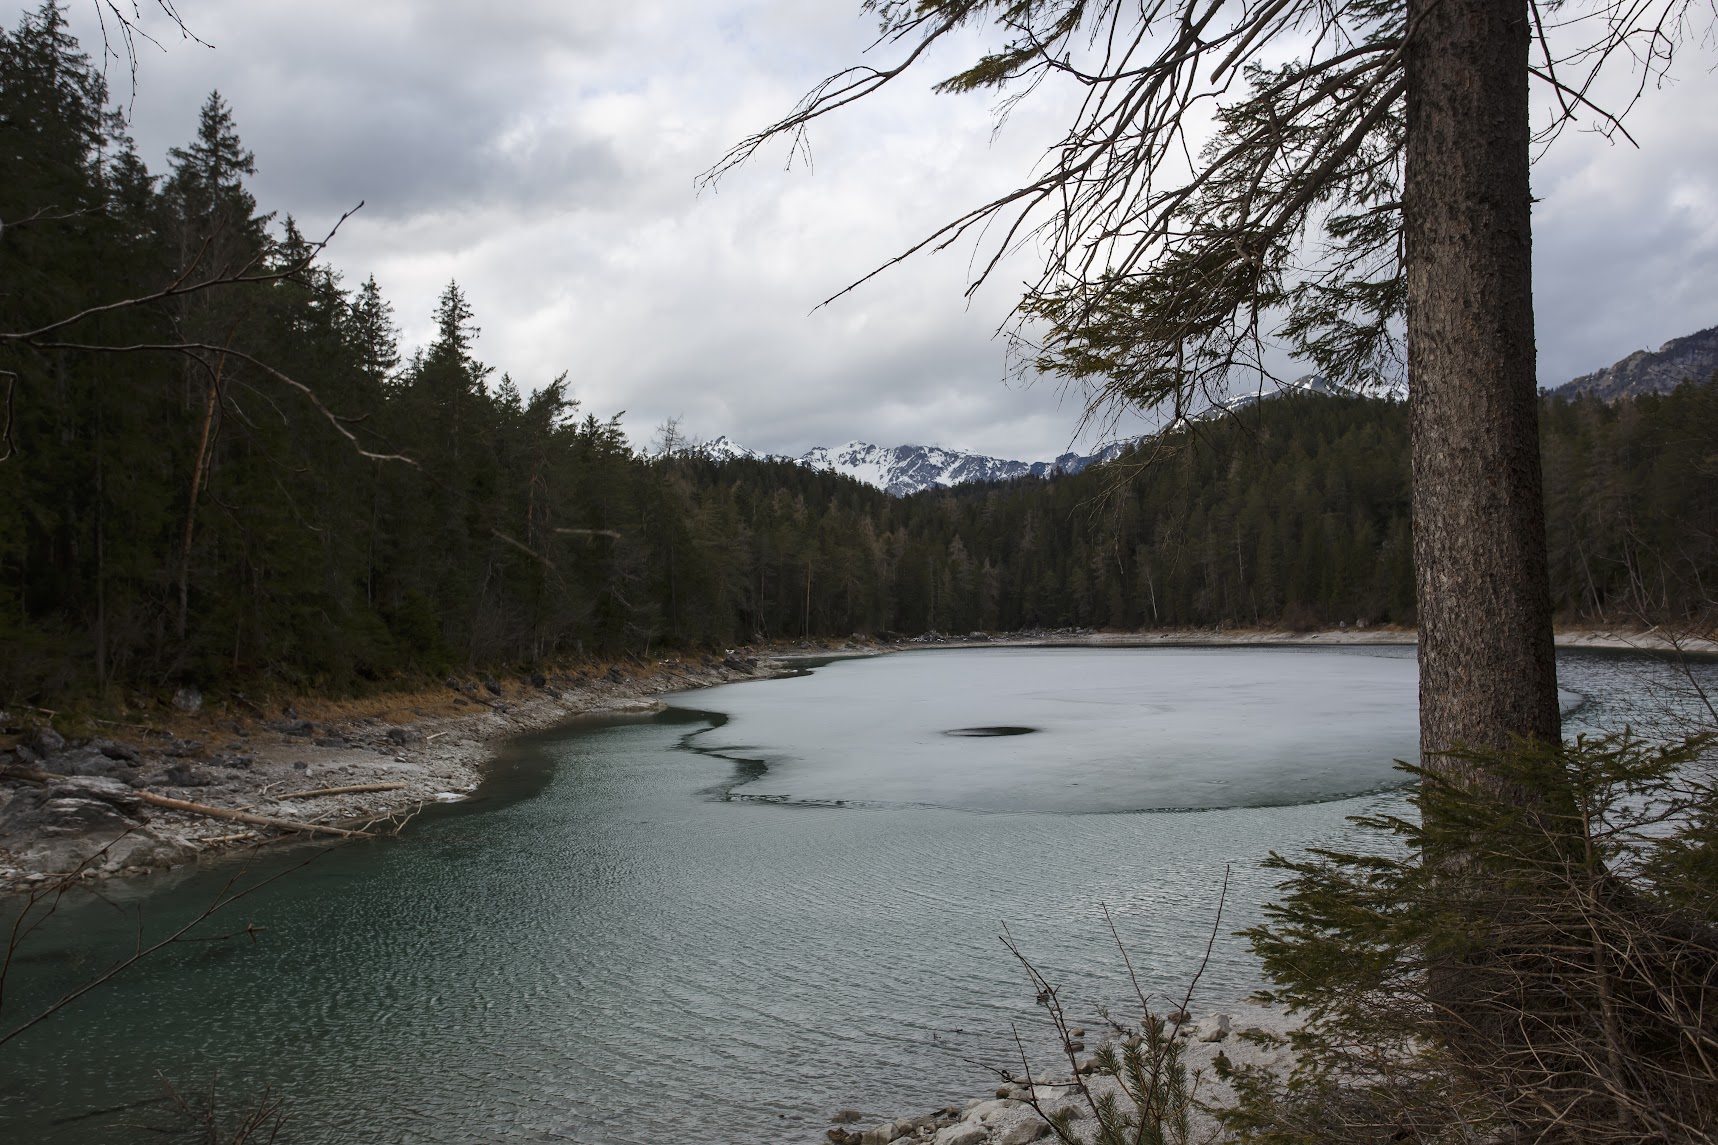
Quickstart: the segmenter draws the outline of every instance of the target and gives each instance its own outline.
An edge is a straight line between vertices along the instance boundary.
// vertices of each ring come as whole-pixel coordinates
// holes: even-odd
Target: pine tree
[[[358,369],[377,391],[392,379],[401,362],[398,340],[399,334],[392,305],[382,296],[375,277],[370,275],[352,300],[345,316],[345,332],[357,358]]]
[[[169,149],[171,171],[165,191],[181,217],[187,262],[196,256],[208,268],[230,268],[233,257],[254,257],[263,246],[263,229],[267,220],[256,215],[257,203],[243,181],[256,173],[255,156],[242,145],[229,107],[217,91],[211,93],[200,109],[196,136],[188,146]],[[216,249],[205,252],[196,250],[194,243],[216,244]]]

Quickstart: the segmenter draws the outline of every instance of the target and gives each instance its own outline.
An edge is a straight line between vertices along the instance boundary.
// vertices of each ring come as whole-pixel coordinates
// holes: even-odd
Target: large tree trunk
[[[1554,743],[1560,736],[1543,516],[1531,282],[1528,71],[1529,28],[1527,0],[1409,0],[1406,182],[1407,324],[1412,432],[1414,546],[1418,580],[1421,751],[1505,746],[1513,735]]]
[[[1554,743],[1560,736],[1543,516],[1532,301],[1526,0],[1410,0],[1405,201],[1414,535],[1420,639],[1420,735],[1424,766],[1460,780],[1487,782],[1484,775],[1463,774],[1473,765],[1433,754],[1460,747],[1501,748],[1517,737]],[[1520,1027],[1540,1017],[1519,1011],[1514,1001],[1522,950],[1477,950],[1432,964],[1427,986],[1449,1046],[1483,1074],[1533,1056]],[[1469,857],[1458,850],[1425,857],[1463,878]]]

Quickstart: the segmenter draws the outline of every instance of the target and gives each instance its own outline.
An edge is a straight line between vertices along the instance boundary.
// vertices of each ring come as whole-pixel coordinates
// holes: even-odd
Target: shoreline
[[[1228,647],[1409,646],[1418,640],[1413,629],[1370,626],[1302,632],[1279,629],[1177,629],[1125,632],[1065,629],[951,636],[934,633],[908,639],[787,641],[715,655],[674,657],[637,664],[598,663],[529,678],[449,677],[443,687],[353,700],[301,699],[270,713],[241,697],[217,710],[178,711],[149,725],[111,725],[111,737],[68,742],[46,724],[23,736],[0,737],[0,893],[66,885],[69,871],[77,881],[148,874],[217,854],[315,834],[329,835],[398,823],[428,803],[460,800],[477,787],[501,743],[593,715],[646,715],[664,708],[660,695],[777,676],[806,658],[879,655],[928,648],[1039,647]],[[1671,639],[1655,631],[1612,629],[1565,630],[1557,634],[1557,647],[1718,655],[1718,639]]]
[[[1023,1076],[1011,1069],[991,1091],[924,1114],[887,1117],[852,1109],[837,1111],[823,1137],[829,1145],[1020,1145],[1055,1139],[1048,1119],[1056,1118],[1074,1140],[1088,1142],[1097,1138],[1096,1104],[1108,1095],[1130,1114],[1136,1107],[1118,1077],[1100,1069],[1097,1052],[1107,1045],[1120,1055],[1123,1046],[1144,1042],[1143,1014],[1137,1019],[1126,1005],[1107,1030],[1060,1026],[1053,1040],[1061,1044],[1056,1067]],[[1172,1001],[1156,1014],[1176,1048],[1190,1084],[1189,1141],[1211,1143],[1227,1140],[1213,1111],[1231,1107],[1238,1097],[1231,1080],[1235,1069],[1257,1066],[1280,1073],[1294,1064],[1287,1038],[1301,1020],[1277,1008],[1244,1001],[1198,1013],[1180,1010]]]
[[[606,662],[525,678],[449,677],[443,687],[346,701],[304,698],[275,709],[185,711],[147,725],[115,727],[110,737],[68,741],[49,727],[0,741],[0,893],[41,891],[118,876],[137,877],[242,849],[374,829],[383,834],[430,803],[460,801],[478,787],[501,745],[520,736],[592,717],[651,714],[664,709],[663,694],[778,676],[796,659],[875,652],[878,647],[832,641],[636,664]],[[197,813],[163,803],[202,807]]]
[[[1259,646],[1309,647],[1330,646],[1412,646],[1418,643],[1417,629],[1382,625],[1301,631],[1278,628],[1155,629],[1129,632],[1083,629],[1066,629],[1005,634],[964,636],[929,634],[888,644],[888,650],[906,650],[919,647],[1061,646],[1080,647],[1204,647]],[[1718,637],[1693,637],[1663,634],[1658,628],[1641,631],[1613,628],[1564,628],[1553,633],[1556,648],[1609,650],[1718,656]]]

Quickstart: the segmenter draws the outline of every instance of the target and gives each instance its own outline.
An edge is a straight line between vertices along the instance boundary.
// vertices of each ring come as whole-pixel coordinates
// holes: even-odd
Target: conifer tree
[[[183,240],[186,260],[199,256],[208,267],[228,267],[235,258],[247,261],[261,251],[266,220],[256,215],[256,203],[244,180],[257,172],[253,154],[242,146],[230,109],[217,90],[209,94],[200,110],[196,136],[188,146],[170,148],[171,171],[165,189],[185,228]],[[204,253],[196,249],[196,243],[218,243],[213,250]]]
[[[371,385],[379,391],[384,384],[391,380],[401,361],[398,342],[399,334],[392,305],[383,297],[375,278],[373,274],[367,278],[351,301],[345,316],[345,330],[358,358],[358,368]]]

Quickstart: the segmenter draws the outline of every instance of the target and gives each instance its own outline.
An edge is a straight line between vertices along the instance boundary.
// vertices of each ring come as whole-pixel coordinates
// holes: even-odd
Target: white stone
[[[1029,1145],[1050,1132],[1050,1127],[1035,1115],[1032,1119],[1021,1122],[1001,1135],[996,1145]]]
[[[964,1121],[986,1121],[1000,1112],[1017,1107],[1019,1103],[1010,1099],[991,1099],[969,1104],[963,1117]]]
[[[935,1137],[935,1145],[980,1145],[988,1139],[988,1132],[982,1125],[971,1123],[963,1123],[943,1128]]]
[[[1053,1115],[1059,1114],[1071,1116],[1074,1120],[1092,1117],[1092,1110],[1089,1102],[1085,1098],[1071,1097],[1054,1104],[1044,1106],[1044,1112]]]
[[[1233,1026],[1229,1015],[1220,1013],[1201,1019],[1194,1027],[1196,1035],[1201,1042],[1218,1042],[1227,1037]]]

